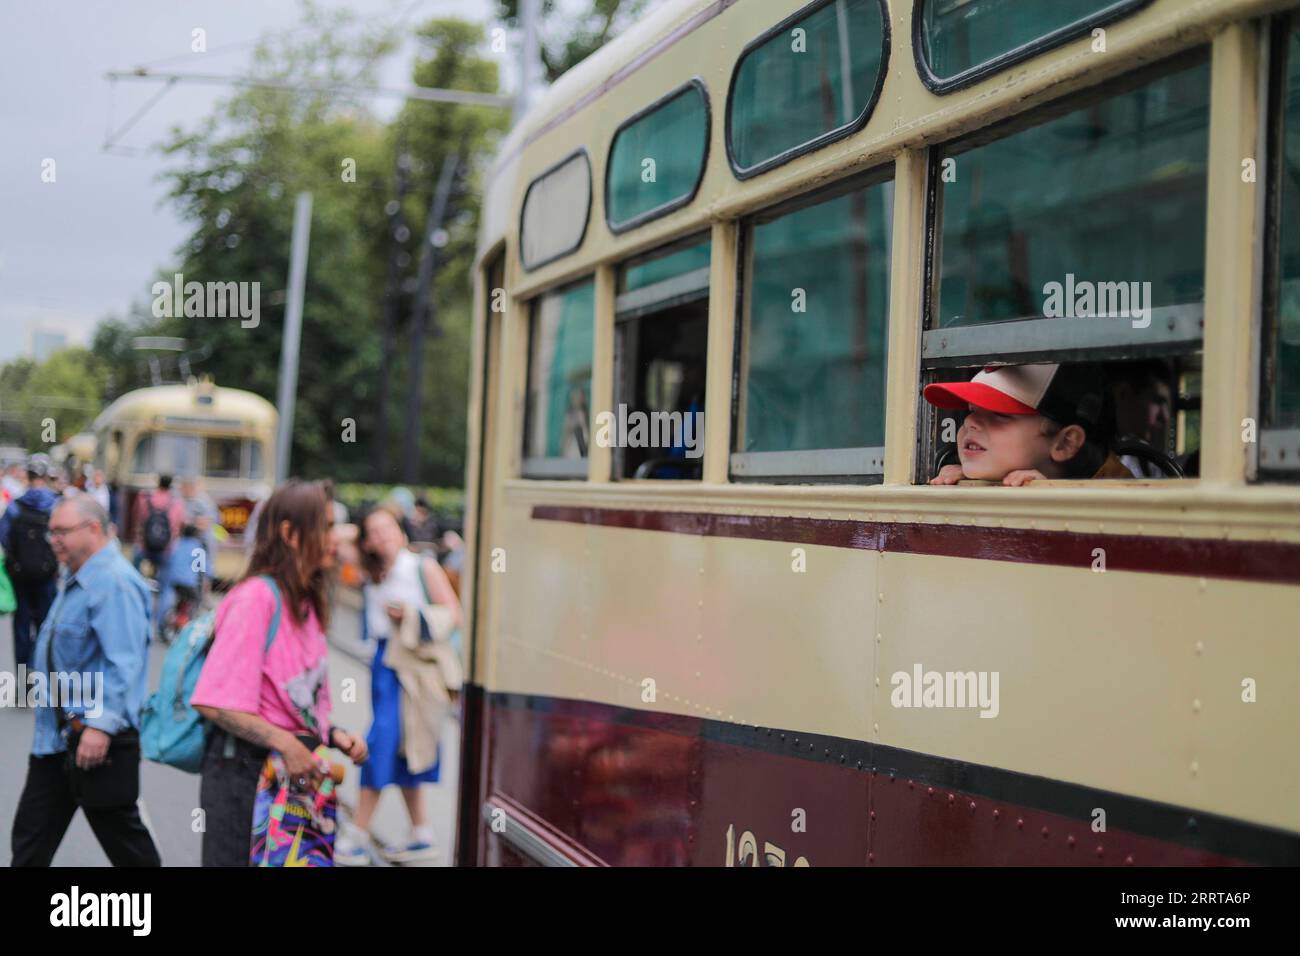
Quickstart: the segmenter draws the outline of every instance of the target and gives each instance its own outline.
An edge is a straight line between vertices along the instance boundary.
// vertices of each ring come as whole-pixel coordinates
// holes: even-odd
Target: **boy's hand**
[[[965,477],[963,473],[961,465],[954,464],[950,464],[942,467],[937,475],[928,482],[930,485],[951,485],[956,483]]]
[[[1023,469],[1010,472],[1004,477],[1003,484],[1007,486],[1022,486],[1027,483],[1034,480],[1045,480],[1046,476],[1037,470],[1031,469]]]

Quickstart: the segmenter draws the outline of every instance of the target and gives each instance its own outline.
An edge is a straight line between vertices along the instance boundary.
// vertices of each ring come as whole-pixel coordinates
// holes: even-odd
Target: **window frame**
[[[968,87],[997,74],[1008,68],[1057,48],[1090,33],[1094,29],[1117,21],[1141,11],[1155,0],[1118,0],[1110,6],[1089,16],[983,62],[947,78],[943,78],[934,73],[925,57],[923,40],[925,7],[936,0],[914,0],[911,26],[913,58],[917,74],[923,84],[931,93],[942,96]]]
[[[606,157],[603,198],[605,223],[612,234],[621,235],[649,222],[662,217],[693,202],[706,174],[710,155],[712,134],[712,108],[707,86],[700,76],[696,75],[668,92],[621,122],[612,135]],[[705,137],[698,173],[690,190],[681,196],[645,211],[629,219],[616,224],[611,218],[609,200],[613,153],[619,137],[624,130],[660,109],[675,99],[688,94],[694,88],[703,98]]]
[[[855,486],[883,484],[885,445],[790,450],[738,451],[737,447],[743,439],[741,428],[741,408],[744,395],[749,338],[751,290],[746,277],[752,278],[753,231],[755,227],[874,186],[894,184],[897,199],[897,168],[892,156],[875,166],[822,187],[756,210],[739,219],[737,241],[735,315],[732,374],[730,440],[727,469],[729,482],[741,484],[834,484]],[[885,314],[885,345],[882,356],[886,384],[889,373],[890,314]],[[866,462],[872,470],[846,472],[838,469],[846,462]],[[881,398],[882,420],[888,425],[887,386]],[[889,274],[892,282],[893,237],[891,227]],[[890,208],[891,226],[895,211]]]
[[[831,4],[836,0],[814,0],[748,42],[738,56],[729,76],[724,113],[723,141],[728,164],[736,179],[743,181],[753,178],[857,132],[866,126],[879,102],[888,73],[892,42],[892,28],[887,0],[878,0],[881,18],[881,55],[875,85],[860,114],[850,123],[829,130],[810,140],[787,149],[751,167],[742,167],[738,164],[732,142],[732,114],[736,82],[741,68],[747,58],[755,49]]]
[[[527,454],[533,413],[530,398],[533,382],[533,351],[537,311],[542,300],[549,295],[561,295],[578,286],[590,284],[594,287],[597,280],[596,274],[592,272],[537,293],[524,304],[527,311],[527,328],[525,358],[524,402],[520,417],[522,424],[520,435],[520,478],[531,480],[588,480],[589,474],[591,427],[592,423],[591,408],[588,408],[588,446],[585,454],[576,459],[559,456],[531,456]],[[594,389],[595,351],[595,327],[597,320],[598,305],[593,301],[592,321],[593,331],[592,372]]]
[[[593,168],[590,155],[585,145],[581,145],[545,169],[529,182],[519,208],[517,233],[518,239],[518,257],[521,268],[526,272],[533,272],[574,253],[583,246],[590,224],[593,199]],[[582,222],[582,228],[573,246],[536,262],[529,264],[524,254],[526,233],[524,227],[524,219],[529,199],[534,188],[549,176],[581,155],[587,163],[586,190],[586,208]]]
[[[1151,328],[1136,330],[1128,323],[1117,328],[1093,330],[1084,325],[1093,319],[1016,319],[943,328],[933,326],[940,282],[938,265],[942,249],[941,210],[939,204],[941,160],[1008,137],[1201,64],[1209,68],[1210,91],[1214,83],[1211,45],[1202,43],[953,139],[935,143],[927,147],[926,180],[925,246],[916,405],[917,439],[912,484],[926,484],[941,443],[938,436],[943,416],[923,399],[922,391],[938,371],[1002,364],[1028,364],[1045,361],[1115,361],[1153,357],[1181,357],[1200,354],[1204,368],[1204,301],[1152,309]],[[942,338],[946,335],[968,340],[988,337],[995,351],[940,355]],[[1025,326],[1041,340],[1043,332],[1058,329],[1078,333],[1050,348],[1037,342],[1026,345],[1011,342]],[[1140,343],[1131,332],[1150,333],[1161,319],[1168,334],[1157,342],[1145,333]],[[1194,322],[1200,335],[1193,341],[1185,332]],[[1207,156],[1207,211],[1210,185]],[[1000,361],[1008,355],[1016,357],[1014,362]],[[1166,478],[1164,482],[1197,480]],[[1090,479],[1071,479],[1072,485]]]
[[[1262,174],[1265,181],[1262,233],[1263,263],[1260,308],[1257,411],[1258,439],[1252,446],[1252,479],[1256,482],[1293,482],[1300,478],[1300,427],[1286,428],[1265,424],[1271,416],[1271,399],[1278,382],[1276,347],[1280,344],[1282,200],[1281,177],[1285,147],[1287,58],[1292,30],[1300,30],[1300,8],[1283,11],[1266,21],[1266,39],[1268,54],[1267,81],[1262,91],[1265,101],[1265,147]]]

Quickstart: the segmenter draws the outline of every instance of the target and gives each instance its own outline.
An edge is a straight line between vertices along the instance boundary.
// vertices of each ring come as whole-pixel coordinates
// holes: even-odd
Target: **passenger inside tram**
[[[1163,359],[1125,362],[988,366],[966,382],[937,382],[925,387],[924,397],[935,408],[959,412],[959,418],[943,420],[945,444],[941,444],[932,484],[952,484],[966,480],[998,481],[1011,487],[1042,479],[1161,479],[1194,476],[1197,471],[1197,430],[1200,398],[1178,395],[1179,376]],[[1183,372],[1183,381],[1199,379],[1196,372]],[[1179,444],[1188,450],[1180,459],[1175,454]],[[1174,417],[1180,416],[1181,426],[1174,428]]]

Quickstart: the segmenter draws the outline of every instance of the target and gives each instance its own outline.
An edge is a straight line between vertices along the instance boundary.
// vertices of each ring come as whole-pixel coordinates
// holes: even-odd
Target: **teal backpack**
[[[140,737],[142,755],[147,759],[191,773],[199,772],[206,744],[207,725],[204,719],[189,703],[212,642],[216,610],[212,609],[188,623],[170,646],[164,660],[158,689],[142,707]],[[281,612],[280,592],[273,577],[261,576],[275,595],[276,607],[267,634],[264,650],[269,650],[278,630]]]

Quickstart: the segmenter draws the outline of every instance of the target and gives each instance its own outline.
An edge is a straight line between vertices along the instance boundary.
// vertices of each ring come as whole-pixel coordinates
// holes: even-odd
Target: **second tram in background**
[[[156,488],[160,475],[173,476],[173,490],[179,494],[182,479],[192,476],[202,478],[202,488],[217,504],[222,530],[214,575],[225,580],[238,576],[245,562],[243,535],[255,503],[269,493],[274,477],[274,445],[278,416],[272,404],[251,392],[215,386],[211,381],[192,380],[188,383],[144,388],[121,395],[98,416],[92,427],[96,440],[96,466],[103,470],[114,495],[121,539],[128,544],[134,539],[133,515],[136,498]]]

